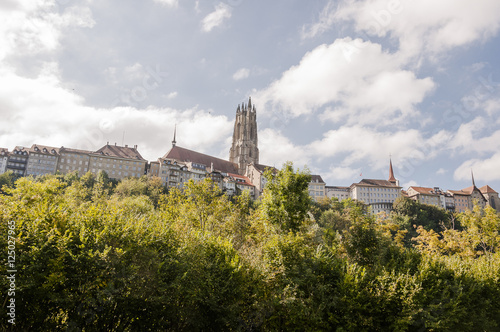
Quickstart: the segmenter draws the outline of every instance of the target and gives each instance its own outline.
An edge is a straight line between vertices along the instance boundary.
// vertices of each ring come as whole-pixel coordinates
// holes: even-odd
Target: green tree
[[[284,231],[290,231],[297,232],[306,219],[312,203],[312,200],[308,192],[308,187],[311,177],[307,169],[304,171],[297,170],[296,173],[293,168],[293,163],[289,162],[284,164],[282,169],[275,174],[270,168],[264,173],[267,183],[263,195],[261,207],[264,217],[272,223],[278,226]]]
[[[0,193],[4,192],[2,188],[5,186],[5,187],[10,188],[14,187],[15,182],[16,178],[17,178],[13,172],[9,170],[10,171],[5,172],[2,174],[0,174]]]

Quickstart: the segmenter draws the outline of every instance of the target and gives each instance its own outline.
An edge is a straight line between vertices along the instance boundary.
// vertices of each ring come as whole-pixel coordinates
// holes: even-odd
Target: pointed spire
[[[251,97],[249,97],[248,107],[251,111],[252,108]]]
[[[175,123],[174,130],[174,134],[172,143],[172,147],[175,147],[176,143],[176,125]]]
[[[240,112],[240,106],[238,103],[237,112],[237,113]]]
[[[397,181],[394,175],[392,163],[392,158],[390,158],[390,164],[389,177],[388,181],[391,182],[396,183]]]
[[[476,187],[473,173],[472,168],[471,171],[472,183],[473,187]]]

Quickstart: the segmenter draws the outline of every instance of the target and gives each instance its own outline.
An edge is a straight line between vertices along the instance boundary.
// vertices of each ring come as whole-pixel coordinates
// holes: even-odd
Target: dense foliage
[[[113,184],[104,173],[96,177],[90,174],[18,179],[14,184],[6,180],[0,200],[0,245],[6,253],[9,221],[15,221],[16,251],[16,330],[23,331],[221,331],[228,330],[369,331],[500,331],[500,217],[492,208],[479,209],[455,216],[411,202],[398,202],[390,216],[373,217],[366,214],[366,207],[358,202],[329,200],[313,203],[307,195],[308,173],[294,170],[288,162],[278,174],[268,173],[268,186],[261,202],[252,202],[245,193],[231,200],[210,179],[197,183],[189,182],[183,190],[165,190],[157,178],[129,179]],[[5,303],[1,310],[0,329],[10,328]],[[9,286],[5,277],[0,282],[4,297]],[[0,257],[4,276],[6,272],[7,254]]]

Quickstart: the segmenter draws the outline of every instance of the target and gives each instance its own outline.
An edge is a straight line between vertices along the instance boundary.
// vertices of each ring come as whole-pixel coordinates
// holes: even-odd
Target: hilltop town
[[[90,172],[95,175],[102,171],[106,172],[111,179],[120,180],[130,177],[153,176],[159,177],[166,188],[181,188],[190,180],[198,181],[208,177],[215,181],[229,196],[247,190],[253,199],[259,199],[263,192],[266,181],[264,174],[266,169],[276,170],[274,167],[260,164],[259,157],[256,109],[249,98],[248,104],[237,105],[232,142],[229,154],[229,160],[225,160],[188,149],[177,145],[175,131],[170,150],[155,161],[148,161],[140,155],[137,144],[132,147],[108,143],[96,151],[92,151],[63,147],[56,147],[34,144],[29,148],[17,146],[11,151],[6,148],[0,148],[0,174],[11,170],[16,176],[39,176],[49,174],[76,172],[83,174]],[[364,179],[349,186],[332,186],[325,183],[320,175],[312,175],[308,190],[315,202],[325,198],[336,198],[341,201],[349,198],[363,202],[370,207],[371,213],[390,212],[394,202],[398,197],[405,196],[424,204],[432,205],[454,212],[462,212],[472,209],[474,203],[483,207],[488,205],[498,210],[500,203],[499,194],[487,184],[478,188],[471,173],[472,186],[459,190],[442,190],[438,186],[428,187],[412,186],[404,190],[395,176],[391,160],[389,160],[388,179]]]

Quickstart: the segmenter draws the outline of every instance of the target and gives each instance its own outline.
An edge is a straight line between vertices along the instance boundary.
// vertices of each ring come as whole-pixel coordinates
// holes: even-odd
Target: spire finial
[[[172,147],[175,147],[176,143],[176,125],[175,123],[174,130],[174,134],[172,143]]]
[[[249,97],[248,107],[251,111],[252,108],[251,99],[251,97]]]
[[[476,187],[473,173],[473,172],[472,168],[471,171],[472,183],[473,187]]]

